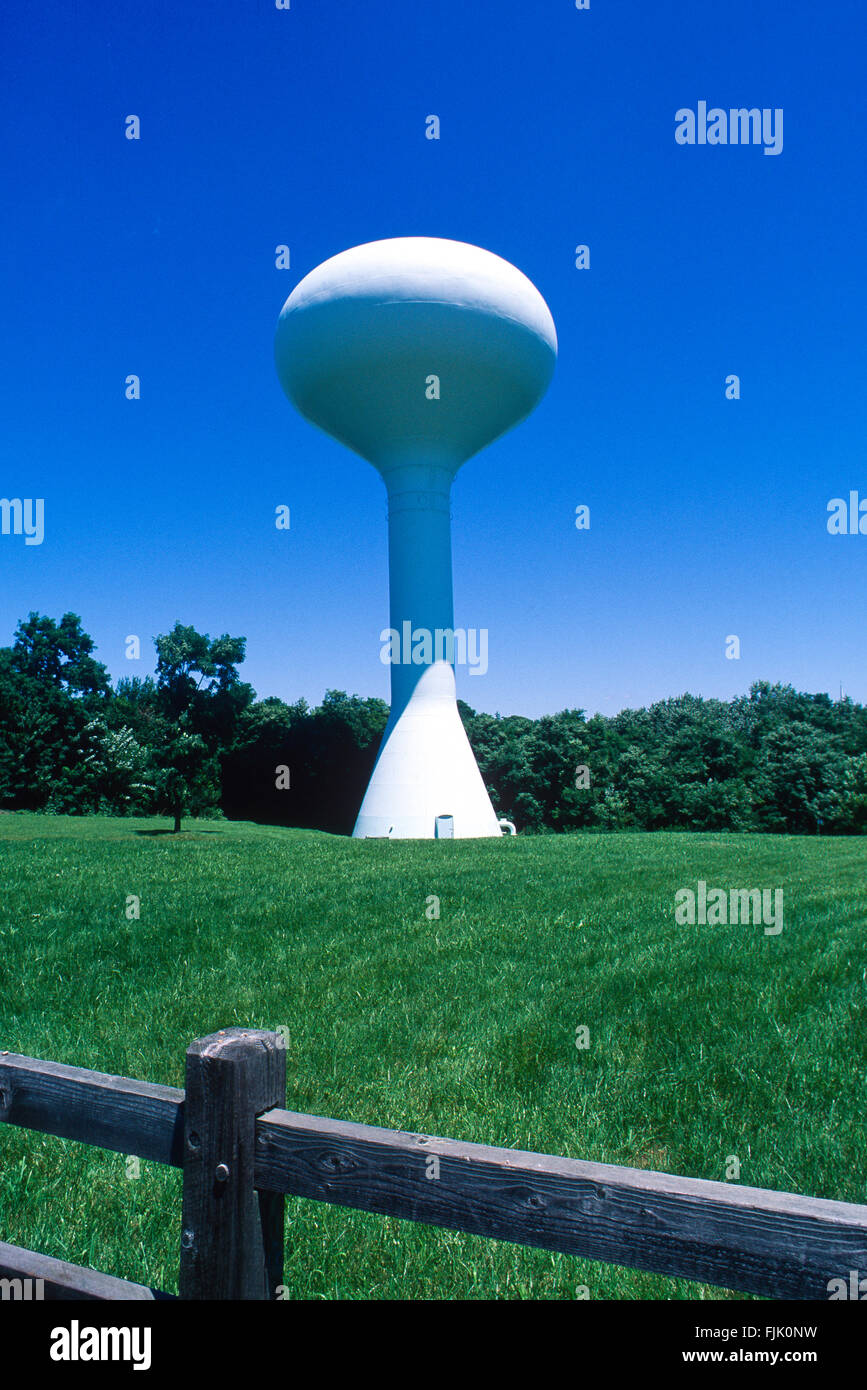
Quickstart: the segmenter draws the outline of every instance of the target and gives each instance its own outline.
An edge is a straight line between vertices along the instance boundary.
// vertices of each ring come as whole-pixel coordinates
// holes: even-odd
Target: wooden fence
[[[282,1279],[284,1196],[288,1194],[781,1299],[828,1299],[828,1281],[867,1271],[867,1206],[499,1148],[327,1119],[285,1110],[285,1050],[280,1034],[231,1027],[191,1044],[186,1055],[186,1091],[0,1052],[0,1121],[183,1168],[179,1290],[181,1299],[273,1299]],[[0,1280],[42,1280],[43,1297],[58,1299],[153,1299],[170,1295],[0,1242]]]

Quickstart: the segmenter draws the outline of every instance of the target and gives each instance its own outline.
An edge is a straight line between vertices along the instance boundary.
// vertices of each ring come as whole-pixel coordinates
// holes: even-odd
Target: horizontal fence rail
[[[183,1160],[183,1090],[154,1084],[0,1051],[0,1120],[39,1132],[180,1167]]]
[[[9,1296],[13,1293],[25,1301],[33,1301],[39,1298],[58,1301],[86,1300],[91,1301],[121,1300],[150,1301],[157,1299],[172,1299],[172,1296],[135,1283],[0,1242],[0,1279],[20,1284],[19,1289],[6,1289]]]
[[[867,1270],[867,1207],[709,1181],[394,1131],[282,1111],[271,1111],[257,1123],[256,1183],[259,1187],[337,1204],[781,1299],[828,1299],[828,1281],[853,1269]]]
[[[301,1197],[780,1299],[828,1299],[830,1281],[867,1269],[867,1206],[384,1129],[278,1109],[285,1092],[285,1059],[279,1034],[233,1028],[194,1042],[187,1051],[187,1091],[0,1052],[0,1121],[183,1168],[184,1196],[180,1257],[182,1298],[272,1298],[282,1278],[283,1196]],[[45,1278],[45,1297],[150,1298],[158,1292],[0,1244],[0,1277]]]

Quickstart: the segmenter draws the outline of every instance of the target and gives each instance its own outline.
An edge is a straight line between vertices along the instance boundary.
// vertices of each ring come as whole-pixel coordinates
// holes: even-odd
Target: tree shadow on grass
[[[212,835],[221,833],[216,829],[206,829],[197,827],[192,829],[176,832],[171,828],[161,828],[145,830],[143,829],[136,829],[135,834],[139,836],[150,837],[172,836],[180,838],[194,834],[199,835]]]

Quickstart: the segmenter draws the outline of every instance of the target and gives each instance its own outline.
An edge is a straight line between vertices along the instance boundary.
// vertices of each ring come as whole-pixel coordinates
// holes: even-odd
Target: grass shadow
[[[205,834],[216,835],[220,834],[219,830],[213,829],[196,829],[183,830],[176,832],[170,828],[158,828],[154,829],[136,829],[134,833],[139,836],[149,837],[174,836],[181,837],[196,834],[200,835]]]

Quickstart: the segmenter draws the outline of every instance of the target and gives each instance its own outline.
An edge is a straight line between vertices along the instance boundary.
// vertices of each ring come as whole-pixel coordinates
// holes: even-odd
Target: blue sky
[[[861,4],[732,0],[726,5],[553,0],[293,2],[288,12],[270,4],[4,4],[2,40],[2,497],[45,498],[44,544],[0,535],[0,644],[28,611],[79,613],[114,677],[153,670],[152,637],[180,621],[249,639],[244,673],[260,694],[318,701],[327,687],[388,697],[378,638],[388,616],[385,487],[371,467],[305,423],[282,396],[271,357],[277,313],[296,282],[326,257],[363,242],[396,235],[441,235],[485,246],[522,268],[548,300],[561,351],[551,390],[531,418],[464,466],[453,493],[455,624],[489,629],[489,671],[482,677],[458,670],[458,693],[476,708],[534,715],[571,706],[610,713],[686,691],[727,698],[763,678],[867,700],[863,605],[867,538],[827,534],[827,501],[867,487],[865,456],[865,135],[862,105],[864,21]],[[674,112],[698,104],[784,109],[784,150],[677,145]],[[142,637],[142,661],[124,659],[124,638]],[[291,506],[291,531],[275,530],[276,505]],[[141,400],[124,399],[127,374],[141,376]],[[576,244],[591,246],[590,270],[574,268]],[[727,374],[741,377],[741,400],[724,399]],[[425,140],[425,117],[440,115],[441,140]],[[573,526],[578,503],[591,506],[590,531]],[[290,245],[291,270],[275,269],[275,247]],[[141,140],[124,138],[127,115],[140,116]],[[725,659],[727,635],[740,636],[741,660]]]

